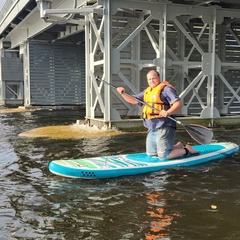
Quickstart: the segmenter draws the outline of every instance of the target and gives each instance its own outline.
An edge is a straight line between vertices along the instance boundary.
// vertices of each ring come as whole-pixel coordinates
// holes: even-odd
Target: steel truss
[[[58,38],[63,38],[79,32],[85,24],[86,70],[86,119],[99,119],[111,125],[111,121],[120,121],[126,116],[135,116],[139,114],[140,110],[138,106],[126,103],[116,91],[96,80],[97,76],[116,86],[124,86],[127,92],[133,94],[142,90],[146,87],[146,73],[153,68],[159,70],[162,80],[169,80],[176,88],[184,103],[181,114],[185,116],[192,115],[213,119],[222,115],[240,114],[240,99],[239,95],[240,87],[239,73],[240,63],[240,30],[239,11],[235,10],[216,7],[207,7],[191,5],[174,4],[168,1],[153,0],[149,1],[141,0],[112,0],[82,1],[78,0],[75,4],[76,8],[65,8],[70,1],[62,1],[60,8],[57,1],[53,1],[53,5],[54,9],[40,8],[40,16],[45,21],[56,24],[71,22],[74,26],[64,32]],[[28,34],[33,37],[36,31],[34,27]],[[52,2],[44,0],[37,0],[40,5],[46,2]],[[10,42],[14,42],[16,38],[14,33]],[[79,20],[79,26],[74,28]]]
[[[224,114],[233,114],[240,111],[239,80],[237,76],[240,67],[239,46],[239,29],[236,24],[239,12],[231,10],[224,10],[220,8],[209,8],[197,6],[176,5],[166,2],[150,2],[137,0],[133,1],[102,0],[97,2],[104,10],[104,15],[90,14],[86,15],[87,24],[85,29],[86,35],[86,90],[87,100],[86,104],[87,110],[86,118],[92,119],[102,117],[105,122],[115,121],[126,115],[130,116],[139,114],[139,108],[128,104],[113,90],[109,86],[96,81],[97,76],[116,86],[124,86],[126,90],[131,93],[139,92],[146,87],[145,75],[149,69],[153,68],[159,70],[162,80],[166,79],[175,85],[184,104],[181,114],[186,115],[197,115],[203,118],[214,118]]]

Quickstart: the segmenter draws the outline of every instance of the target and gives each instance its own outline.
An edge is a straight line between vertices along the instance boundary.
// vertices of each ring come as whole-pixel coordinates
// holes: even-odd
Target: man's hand
[[[118,90],[119,94],[122,94],[120,95],[124,94],[125,90],[123,87],[117,87],[117,92]]]
[[[165,110],[161,110],[159,114],[161,117],[167,117],[168,116],[168,112]]]

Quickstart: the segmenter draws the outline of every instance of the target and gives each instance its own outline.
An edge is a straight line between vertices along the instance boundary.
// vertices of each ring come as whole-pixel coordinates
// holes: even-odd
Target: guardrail
[[[0,12],[0,20],[1,18],[0,24],[1,26],[3,19],[4,21],[4,17],[7,13],[16,0],[6,0],[5,4],[3,6],[2,10]]]

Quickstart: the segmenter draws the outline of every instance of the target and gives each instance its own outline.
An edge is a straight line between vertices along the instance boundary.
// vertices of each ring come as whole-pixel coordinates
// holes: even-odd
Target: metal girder
[[[182,114],[193,114],[211,118],[218,116],[221,111],[228,113],[231,106],[240,104],[238,80],[231,72],[231,82],[226,76],[228,70],[240,70],[240,62],[238,50],[231,45],[231,41],[236,45],[240,45],[239,36],[240,27],[239,10],[221,8],[218,6],[214,7],[180,4],[174,4],[170,1],[120,0],[100,0],[90,7],[81,6],[85,1],[78,0],[78,9],[73,9],[71,1],[64,0],[60,2],[53,0],[53,9],[43,9],[40,14],[37,7],[31,13],[18,24],[12,22],[13,29],[6,37],[5,41],[11,42],[13,48],[19,46],[28,39],[40,39],[41,34],[50,34],[49,41],[65,39],[85,29],[86,63],[86,117],[91,119],[101,116],[106,123],[120,119],[120,115],[132,115],[140,111],[137,107],[127,103],[110,87],[96,81],[96,76],[100,76],[104,80],[117,86],[124,85],[127,91],[134,93],[142,90],[146,86],[145,75],[150,68],[155,68],[160,72],[162,80],[168,80],[176,85],[184,103]],[[61,29],[54,31],[54,23],[47,23],[39,19],[40,15],[45,19],[66,19],[67,14],[79,14],[75,19],[67,19],[67,25],[61,25]],[[230,98],[231,105],[227,104],[223,101],[218,100],[218,91],[220,87],[221,96]],[[219,37],[219,31],[224,28],[226,35]],[[239,22],[235,28],[232,24],[235,19]],[[28,2],[28,0],[18,1],[18,4]],[[17,9],[12,8],[9,17]],[[226,91],[229,96],[225,96]]]
[[[4,14],[2,13],[3,14],[1,19],[0,22],[0,32],[1,34],[16,17],[22,10],[31,0],[22,0],[20,1],[15,1],[15,3],[9,6],[9,8],[5,10]]]
[[[56,35],[53,27],[57,25],[53,23],[47,23],[40,19],[40,15],[39,11],[36,7],[23,19],[16,25],[14,25],[14,28],[7,34],[3,40],[11,42],[11,47],[14,48],[18,47],[24,42],[28,39],[33,39],[36,37],[40,41],[39,36],[46,33],[49,29],[48,35],[49,33],[49,41],[56,41],[60,36],[60,40],[63,35],[63,31],[58,31]],[[3,32],[7,25],[11,23],[18,14],[18,13],[22,11],[27,4],[33,0],[22,0],[20,1],[16,1],[16,4],[12,5],[5,17],[0,24],[0,34]],[[67,12],[69,8],[72,8],[72,1],[65,0],[60,2],[56,0],[53,0],[53,5],[52,3],[53,8],[61,9],[66,9]],[[73,24],[82,26],[84,18],[74,23],[69,20],[69,27]],[[87,1],[84,0],[78,0],[78,5],[81,5]],[[80,10],[75,9],[71,11],[78,11],[80,14]],[[60,17],[65,15],[64,13],[60,14]],[[77,29],[75,34],[79,32],[79,29]],[[43,38],[42,40],[47,40]],[[66,39],[66,33],[65,36]]]
[[[185,103],[182,113],[191,115],[191,111],[186,109],[196,102],[199,108],[198,114],[202,116],[211,118],[218,117],[220,112],[224,107],[216,108],[216,91],[215,83],[217,75],[234,96],[239,102],[238,94],[239,90],[236,91],[224,80],[221,66],[231,65],[238,68],[239,63],[227,63],[221,60],[218,56],[217,41],[221,41],[218,37],[217,29],[223,21],[225,11],[218,8],[206,8],[199,6],[188,6],[176,5],[164,2],[153,2],[150,4],[143,1],[107,1],[101,0],[101,4],[110,8],[104,11],[111,11],[112,30],[102,35],[98,30],[99,36],[94,39],[92,45],[105,44],[105,36],[114,40],[109,46],[111,53],[111,72],[107,73],[111,75],[111,80],[107,80],[120,85],[125,85],[129,91],[138,92],[144,84],[144,77],[141,77],[140,84],[136,83],[140,80],[132,79],[136,69],[139,71],[153,67],[157,68],[161,73],[161,78],[176,81],[177,72],[181,72],[178,86],[181,85],[182,92],[179,94]],[[144,34],[151,48],[152,59],[145,57],[146,53],[137,58],[133,58],[134,52],[134,40],[138,38],[141,39]],[[119,12],[123,13],[125,9],[135,12],[117,34],[114,34],[114,28],[119,28],[114,20],[117,17]],[[176,45],[177,49],[173,49],[169,40],[169,22],[175,29],[176,34],[182,35],[185,40],[182,45]],[[118,105],[125,106],[127,110],[126,114],[133,113],[130,106],[117,97],[117,100],[107,98],[118,111],[121,116],[123,111]],[[104,69],[105,59],[104,56],[101,61],[99,59],[92,63],[93,67],[91,68],[94,73],[99,73],[100,69],[97,63],[99,61],[103,64],[102,69]],[[189,20],[197,18],[201,20],[201,24],[193,29],[189,24]],[[127,34],[127,31],[130,26],[134,27],[132,16],[140,18],[139,24],[133,28],[131,32]],[[238,11],[227,10],[226,15],[234,14]],[[184,49],[185,53],[179,56],[179,48]],[[143,52],[143,43],[140,39],[140,51]],[[174,77],[169,77],[168,71],[173,71]],[[96,88],[101,91],[106,90],[106,87]],[[186,89],[184,89],[185,81],[187,81]],[[198,50],[197,56],[194,60],[194,56]],[[106,71],[102,76],[106,78]],[[106,103],[105,97],[102,102]],[[239,36],[233,35],[235,39]],[[89,51],[89,56],[93,53]],[[130,11],[126,11],[126,16],[129,12]],[[99,19],[95,18],[97,23]],[[98,38],[101,38],[98,44]]]

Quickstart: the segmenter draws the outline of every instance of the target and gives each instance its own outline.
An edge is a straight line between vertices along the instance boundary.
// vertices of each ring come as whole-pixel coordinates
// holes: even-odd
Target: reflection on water
[[[0,112],[0,222],[1,239],[92,239],[96,240],[113,239],[175,239],[234,239],[240,239],[239,223],[240,205],[240,192],[239,185],[240,177],[239,154],[225,159],[193,167],[167,170],[148,174],[110,179],[94,180],[68,179],[51,174],[48,169],[48,165],[51,160],[128,153],[141,152],[145,150],[145,133],[119,134],[108,134],[104,136],[96,136],[92,138],[75,138],[23,137],[20,133],[26,133],[34,129],[44,129],[49,126],[73,126],[77,119],[84,119],[84,112],[61,110],[63,111]],[[237,131],[214,130],[216,141],[230,141],[240,144],[240,137]],[[179,131],[178,140],[193,143],[185,131]],[[212,205],[218,206],[212,210]]]
[[[150,232],[145,234],[146,238],[146,240],[159,239],[166,239],[170,237],[171,235],[169,231],[168,232],[168,227],[170,226],[173,219],[178,214],[168,215],[165,211],[166,204],[166,200],[164,197],[164,192],[162,191],[163,192],[147,193],[146,192],[146,196],[148,200],[149,205],[147,213],[150,215],[153,220],[149,223],[150,227]]]

